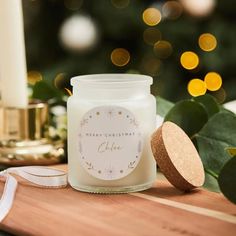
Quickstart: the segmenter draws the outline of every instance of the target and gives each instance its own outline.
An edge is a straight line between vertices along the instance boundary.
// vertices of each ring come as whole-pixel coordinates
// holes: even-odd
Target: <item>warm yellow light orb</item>
[[[130,60],[130,54],[126,49],[122,48],[117,48],[113,50],[111,54],[111,60],[114,65],[119,66],[123,66],[127,65]]]
[[[143,13],[143,20],[145,23],[146,24],[150,26],[154,26],[158,24],[161,20],[161,15],[160,11],[156,8],[147,8]]]
[[[157,42],[154,45],[154,51],[157,57],[162,58],[160,59],[165,59],[170,56],[173,50],[172,46],[170,42],[163,40],[161,40]]]
[[[29,71],[27,74],[27,79],[29,84],[32,85],[33,85],[38,82],[42,80],[43,78],[41,73],[37,71]]]
[[[210,72],[208,73],[207,73],[204,79],[205,82],[208,90],[212,91],[216,91],[220,89],[222,85],[222,79],[220,75],[218,73],[214,72]]]
[[[145,56],[142,61],[141,68],[141,72],[148,75],[153,76],[157,76],[159,74],[162,64],[161,60],[149,55],[147,56]]]
[[[222,86],[220,89],[212,93],[212,94],[217,100],[220,104],[224,103],[225,100],[227,96],[226,92]]]
[[[188,51],[184,52],[181,56],[180,61],[182,66],[186,69],[191,70],[195,68],[199,65],[199,58],[197,54],[191,51]]]
[[[162,9],[162,16],[167,18],[170,19],[174,19],[172,20],[179,18],[181,15],[183,11],[183,6],[177,1],[170,0],[172,1],[168,1],[163,4]]]
[[[211,51],[215,49],[217,45],[217,41],[214,35],[213,35],[209,33],[205,33],[201,35],[200,36],[198,42],[199,46],[203,51],[207,51],[207,52]]]
[[[58,89],[63,89],[66,83],[66,74],[64,73],[59,73],[59,75],[58,73],[54,79],[54,86]]]
[[[192,79],[188,84],[188,88],[187,88],[190,95],[194,96],[195,97],[200,96],[205,94],[207,90],[205,82],[203,80],[196,78],[194,79]]]
[[[154,45],[155,43],[161,39],[161,32],[159,30],[152,27],[145,29],[144,33],[143,34],[143,38],[146,43],[150,45]]]

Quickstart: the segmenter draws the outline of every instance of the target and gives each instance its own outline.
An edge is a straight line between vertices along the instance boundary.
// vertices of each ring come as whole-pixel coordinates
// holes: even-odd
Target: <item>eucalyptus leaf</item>
[[[43,101],[46,101],[52,98],[61,98],[63,94],[62,93],[62,92],[50,85],[44,81],[40,81],[36,83],[33,88],[33,93],[32,97],[35,99],[39,99]]]
[[[209,118],[220,111],[220,107],[215,98],[212,96],[208,94],[204,94],[206,95],[195,97],[194,96],[193,100],[199,103],[204,106],[204,107],[207,112]]]
[[[165,99],[158,96],[156,97],[157,105],[157,114],[161,116],[161,117],[165,117],[165,116],[174,105],[175,104]]]
[[[208,119],[208,116],[206,111],[204,107],[200,104],[194,101],[190,100],[184,100],[179,102],[173,107],[172,107],[165,117],[165,121],[169,121],[173,122],[179,126],[191,137],[201,130],[202,127],[204,126]]]
[[[231,158],[224,166],[222,169],[220,174],[218,180],[219,185],[222,192],[229,200],[236,204],[236,158]]]
[[[210,174],[209,173],[205,173],[205,182],[203,186],[205,188],[211,191],[216,192],[221,192],[219,187],[217,179]]]
[[[203,162],[204,168],[218,175],[219,175],[220,171],[224,165],[230,158],[230,157],[225,150],[228,147],[232,146],[236,146],[236,115],[226,112],[221,112],[214,115],[206,124],[199,133],[195,135],[195,137],[199,153]]]
[[[220,108],[221,113],[222,112],[227,112],[231,114],[235,114],[235,113],[227,109],[222,106]]]

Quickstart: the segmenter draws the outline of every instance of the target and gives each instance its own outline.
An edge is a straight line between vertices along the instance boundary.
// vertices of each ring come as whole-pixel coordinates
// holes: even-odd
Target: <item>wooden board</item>
[[[229,202],[220,194],[213,193],[202,189],[196,190],[189,194],[183,193],[175,189],[165,180],[158,180],[152,188],[139,194],[101,195],[84,193],[74,190],[70,187],[62,189],[44,189],[28,186],[24,183],[21,183],[18,188],[13,208],[8,216],[4,220],[1,225],[1,229],[14,234],[19,235],[79,235],[87,236],[90,235],[127,235],[132,236],[145,235],[149,236],[156,235],[185,235],[198,236],[205,235],[209,236],[224,235],[231,236],[236,235],[236,206]],[[235,223],[228,222],[227,217],[235,219]],[[0,193],[3,188],[3,183],[0,183]],[[216,219],[218,213],[221,219]],[[64,165],[59,168],[66,168]],[[160,202],[163,200],[168,202]]]

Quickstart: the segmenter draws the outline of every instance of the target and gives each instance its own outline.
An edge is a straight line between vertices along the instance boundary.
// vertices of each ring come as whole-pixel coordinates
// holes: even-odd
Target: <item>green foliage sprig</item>
[[[236,204],[236,147],[236,122],[236,115],[220,106],[212,96],[208,95],[198,97],[187,100],[183,100],[174,104],[161,98],[157,97],[157,113],[162,116],[164,116],[164,121],[172,121],[181,127],[189,136],[198,150],[203,163],[206,175],[205,187],[213,191],[220,191],[231,201]],[[166,106],[166,110],[162,108]]]

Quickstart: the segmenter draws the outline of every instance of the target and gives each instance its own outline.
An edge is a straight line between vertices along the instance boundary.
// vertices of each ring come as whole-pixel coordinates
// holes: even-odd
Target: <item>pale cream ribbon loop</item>
[[[67,174],[65,171],[38,166],[29,166],[27,167],[17,167],[9,168],[1,172],[0,173],[0,177],[5,177],[5,184],[2,196],[0,199],[0,222],[5,218],[11,209],[14,201],[15,194],[17,187],[17,182],[16,178],[11,175],[12,174],[17,175],[23,178],[29,182],[34,184],[37,186],[47,188],[61,188],[67,186]]]

